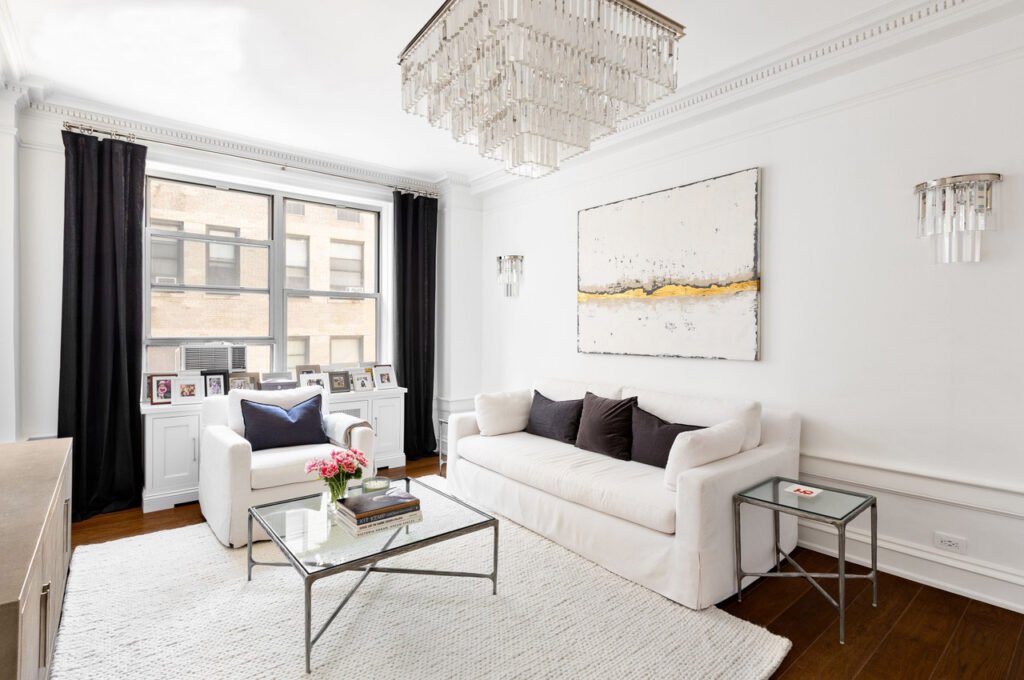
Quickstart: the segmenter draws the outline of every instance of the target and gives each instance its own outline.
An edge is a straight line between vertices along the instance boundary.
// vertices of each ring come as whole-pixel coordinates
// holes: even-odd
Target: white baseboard
[[[406,464],[406,457],[404,453],[397,453],[387,454],[381,455],[375,454],[375,464],[378,468],[389,467],[387,468],[404,467]]]
[[[1024,501],[1015,489],[978,480],[954,480],[919,471],[885,468],[873,464],[805,455],[801,459],[801,479],[810,484],[839,487],[871,494],[878,498],[879,516],[878,561],[880,570],[918,582],[1012,610],[1024,613],[1024,540]],[[799,526],[799,545],[833,556],[837,554],[836,532],[830,526],[802,519]],[[868,566],[870,562],[870,535],[865,517],[860,517],[847,528],[847,558],[852,562]],[[967,538],[967,553],[960,554],[939,549],[932,542],[936,530]]]
[[[198,500],[198,488],[173,492],[147,494],[144,490],[142,501],[142,507],[144,513],[170,509],[179,504],[184,503],[193,502]]]

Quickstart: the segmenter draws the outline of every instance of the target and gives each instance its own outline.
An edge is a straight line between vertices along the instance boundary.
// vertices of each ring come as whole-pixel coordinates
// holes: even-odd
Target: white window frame
[[[144,292],[144,371],[148,371],[148,347],[222,341],[253,346],[271,346],[271,370],[287,371],[287,303],[289,296],[319,296],[337,299],[373,299],[375,303],[375,354],[378,362],[387,361],[390,345],[384,339],[393,326],[386,322],[390,308],[387,301],[392,289],[390,282],[382,276],[385,259],[393,264],[391,239],[385,240],[386,233],[381,224],[393,214],[383,205],[326,196],[320,192],[308,193],[288,187],[263,186],[205,177],[200,173],[182,174],[147,167],[147,186],[145,197],[148,202],[150,179],[162,180],[271,197],[271,210],[268,241],[221,238],[181,231],[184,239],[269,248],[267,289],[259,288],[181,285],[177,286],[157,286],[152,284],[150,272],[150,241],[153,236],[175,238],[175,232],[151,230],[148,204],[145,209],[143,278]],[[374,293],[357,293],[286,288],[286,199],[376,214],[375,275]],[[219,294],[252,292],[269,293],[269,335],[252,337],[228,336],[195,337],[183,336],[153,338],[151,323],[151,294],[154,289],[177,289]]]

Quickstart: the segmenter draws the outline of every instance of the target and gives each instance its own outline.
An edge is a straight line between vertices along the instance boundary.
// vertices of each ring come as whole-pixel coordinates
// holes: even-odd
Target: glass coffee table
[[[874,496],[816,485],[805,484],[793,479],[774,477],[734,495],[735,558],[737,599],[742,602],[742,580],[746,577],[804,578],[839,611],[839,643],[845,644],[845,600],[847,579],[868,579],[872,581],[872,606],[877,606],[877,500]],[[781,548],[779,536],[779,512],[832,525],[838,531],[838,573],[808,573]],[[773,510],[773,527],[775,571],[758,573],[746,572],[742,569],[741,515],[740,507],[744,503]],[[871,571],[867,574],[847,574],[845,560],[846,526],[869,507],[871,511]],[[838,579],[838,602],[818,583],[818,579]],[[781,559],[788,561],[797,571],[784,573],[780,569]],[[805,494],[819,491],[815,496],[803,495],[786,490],[792,487],[802,487]]]
[[[415,479],[405,478],[392,481],[392,488],[398,485],[419,498],[423,521],[374,534],[356,536],[333,519],[326,494],[317,494],[290,500],[256,506],[249,509],[248,528],[248,581],[252,579],[253,566],[293,567],[304,581],[305,609],[305,644],[306,672],[309,673],[312,648],[370,573],[431,575],[490,579],[494,595],[497,590],[498,551],[498,520],[453,497]],[[493,529],[493,569],[491,573],[379,567],[381,561],[460,536],[488,529]],[[362,575],[314,636],[311,629],[312,587],[316,581],[345,571],[362,571]],[[287,560],[283,562],[256,562],[252,555],[253,521],[262,527]]]

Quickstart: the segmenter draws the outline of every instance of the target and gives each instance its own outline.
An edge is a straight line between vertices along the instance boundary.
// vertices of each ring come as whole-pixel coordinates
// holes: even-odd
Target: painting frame
[[[352,380],[350,371],[346,370],[340,371],[331,371],[327,373],[330,386],[330,391],[332,394],[341,393],[347,393],[352,391]]]
[[[173,379],[177,377],[177,374],[150,374],[147,376],[149,399],[150,405],[158,405],[171,404],[171,398],[173,391]],[[166,385],[166,398],[158,398],[158,382]]]
[[[187,376],[178,376],[173,379],[172,385],[171,405],[180,405],[201,403],[205,395],[205,377],[201,375],[189,375]],[[191,391],[187,389],[191,385]]]
[[[393,366],[389,364],[378,364],[373,367],[372,371],[375,384],[378,388],[383,390],[388,389],[396,389],[399,387],[395,376]]]

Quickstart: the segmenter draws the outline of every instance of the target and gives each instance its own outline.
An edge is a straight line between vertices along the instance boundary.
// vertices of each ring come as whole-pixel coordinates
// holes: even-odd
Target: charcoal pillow
[[[671,449],[676,437],[680,433],[704,428],[698,426],[670,423],[634,405],[632,409],[632,435],[631,458],[634,461],[662,468],[666,467]]]
[[[584,399],[579,431],[576,440],[576,447],[624,460],[629,460],[631,451],[632,429],[632,408],[637,404],[637,397],[620,400],[601,398],[587,391]]]
[[[535,391],[526,428],[528,433],[571,444],[575,443],[580,423],[581,414],[583,407],[583,400],[554,401]]]
[[[322,396],[318,395],[299,403],[287,410],[277,405],[259,403],[243,399],[240,403],[246,438],[250,442],[253,451],[275,448],[326,443],[330,442],[323,428],[322,415]]]

